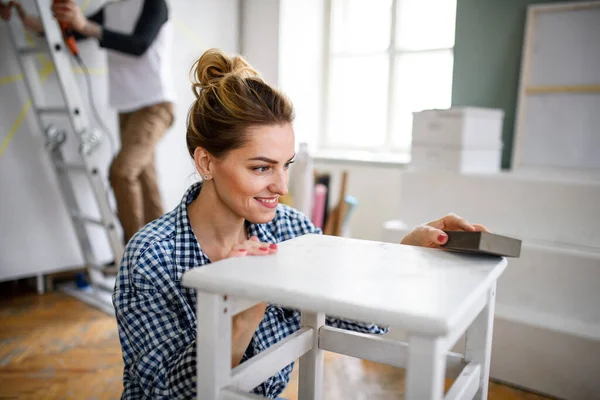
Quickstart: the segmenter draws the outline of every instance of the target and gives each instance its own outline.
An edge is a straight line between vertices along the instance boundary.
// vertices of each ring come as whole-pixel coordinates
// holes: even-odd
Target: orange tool
[[[59,25],[62,31],[64,40],[67,46],[71,52],[74,56],[79,56],[79,52],[74,35],[69,23],[63,21],[59,21]],[[59,0],[53,0],[53,4],[59,3]]]

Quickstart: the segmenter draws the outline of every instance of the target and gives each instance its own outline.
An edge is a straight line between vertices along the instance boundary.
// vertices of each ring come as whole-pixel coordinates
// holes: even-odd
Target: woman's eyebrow
[[[259,157],[253,157],[248,159],[248,161],[261,161],[272,164],[278,164],[278,161],[262,156],[257,156]]]
[[[278,164],[278,161],[271,159],[267,157],[261,156],[257,156],[259,157],[253,157],[248,159],[248,161],[261,161],[272,164]],[[295,153],[288,161],[288,162],[294,159],[296,155]]]

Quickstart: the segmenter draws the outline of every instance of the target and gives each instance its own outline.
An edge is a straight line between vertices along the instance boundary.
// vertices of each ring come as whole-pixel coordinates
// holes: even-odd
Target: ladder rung
[[[34,54],[41,52],[45,52],[45,48],[36,47],[30,46],[25,46],[27,47],[22,47],[18,49],[19,54],[23,55]]]
[[[64,114],[69,113],[69,109],[65,107],[40,107],[42,108],[37,108],[37,111],[42,114]]]
[[[104,272],[105,268],[105,266],[97,264],[91,263],[86,265],[88,266],[87,267],[97,271]]]
[[[58,168],[65,171],[69,171],[86,172],[87,170],[85,164],[74,163],[58,162],[56,164]]]
[[[82,222],[99,225],[99,226],[103,226],[105,225],[103,221],[102,220],[83,215],[77,212],[71,212],[71,214],[72,218],[76,219]]]

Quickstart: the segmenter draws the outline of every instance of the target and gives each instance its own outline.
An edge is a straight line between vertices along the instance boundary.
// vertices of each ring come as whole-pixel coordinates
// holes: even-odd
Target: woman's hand
[[[276,253],[278,248],[277,244],[261,243],[257,237],[253,236],[248,240],[234,246],[225,258],[236,257],[240,257],[250,255],[265,255],[272,254]]]
[[[232,317],[232,357],[231,362],[232,368],[238,365],[253,336],[264,316],[267,306],[267,302],[262,302]],[[233,247],[229,254],[224,258],[275,254],[277,251],[277,244],[261,243],[257,237],[253,236],[248,240]]]
[[[449,237],[443,231],[479,231],[490,232],[485,226],[478,224],[472,224],[455,214],[451,213],[442,218],[420,226],[416,228],[402,239],[401,244],[435,248],[439,247],[446,243]]]
[[[73,29],[79,32],[83,31],[87,23],[87,18],[83,14],[77,4],[74,0],[56,0],[52,5],[52,11],[55,18],[60,21],[68,23]]]

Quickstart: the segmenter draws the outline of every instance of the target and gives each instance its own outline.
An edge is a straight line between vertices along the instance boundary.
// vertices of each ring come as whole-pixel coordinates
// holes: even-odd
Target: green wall
[[[503,132],[504,150],[502,160],[502,168],[509,168],[511,157],[522,48],[527,10],[529,4],[556,2],[545,0],[457,0],[457,8],[452,101],[452,106],[475,106],[501,108],[505,113]]]

